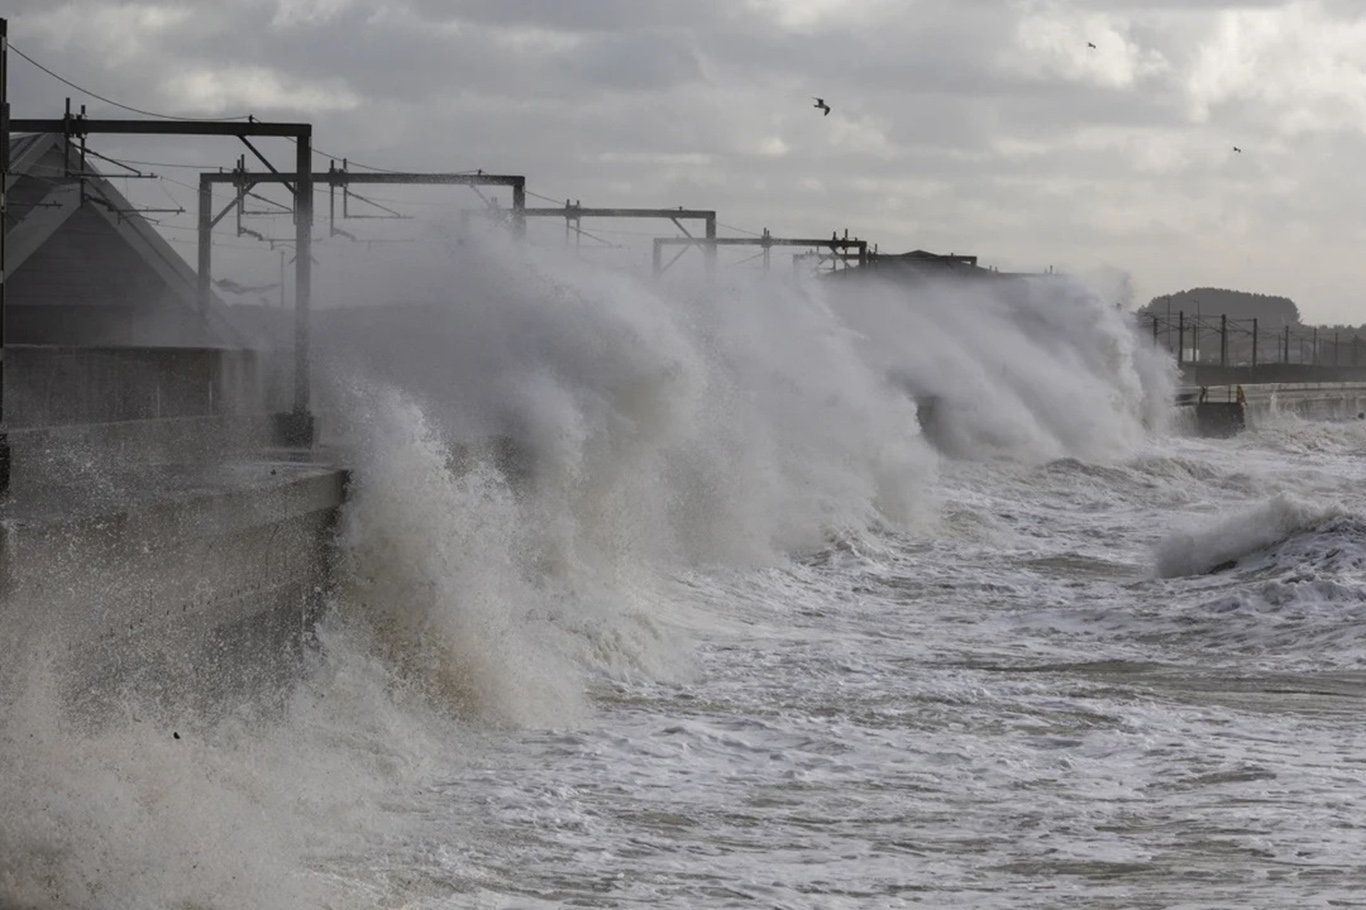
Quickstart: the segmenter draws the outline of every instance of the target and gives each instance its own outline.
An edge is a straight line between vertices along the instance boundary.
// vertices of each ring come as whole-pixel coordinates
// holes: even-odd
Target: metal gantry
[[[239,168],[232,171],[200,173],[198,212],[198,288],[200,307],[206,309],[211,298],[212,270],[212,230],[224,217],[235,209],[240,210],[248,194],[261,183],[274,183],[292,187],[300,182],[300,172],[249,172]],[[353,185],[405,185],[506,186],[512,188],[513,200],[512,215],[514,235],[521,237],[525,235],[525,220],[520,216],[525,207],[525,176],[496,174],[397,172],[355,173],[332,166],[326,171],[306,173],[306,180],[312,185],[325,184],[330,188],[347,188]],[[213,214],[213,189],[215,184],[231,184],[235,191],[233,200],[217,214]]]
[[[722,246],[738,246],[761,247],[763,256],[763,267],[767,270],[770,266],[770,250],[775,247],[786,247],[827,248],[848,266],[851,256],[860,265],[867,264],[868,242],[857,238],[839,237],[836,233],[827,239],[774,237],[766,228],[761,235],[753,237],[740,237],[710,238],[706,241],[714,256],[716,248]],[[691,238],[663,237],[653,239],[653,273],[657,279],[677,261],[683,250],[667,263],[663,263],[663,250],[665,246],[680,245],[686,250],[689,246],[704,242]]]
[[[252,189],[262,183],[282,184],[293,195],[296,299],[295,307],[293,411],[285,422],[285,432],[296,442],[312,442],[313,428],[310,404],[309,342],[312,265],[311,251],[315,184],[326,183],[332,192],[331,217],[335,223],[335,192],[342,189],[344,213],[352,185],[419,185],[506,186],[512,189],[511,219],[514,236],[525,238],[527,217],[563,218],[567,229],[582,234],[581,221],[585,218],[664,219],[674,223],[685,236],[653,239],[653,271],[657,278],[692,246],[702,248],[707,276],[714,277],[719,246],[760,247],[764,268],[769,268],[772,247],[802,247],[830,251],[824,257],[837,264],[867,264],[869,246],[866,241],[833,235],[830,239],[773,237],[767,229],[760,236],[718,238],[716,211],[680,208],[621,208],[589,207],[567,200],[563,207],[526,207],[526,181],[524,176],[476,173],[354,172],[333,165],[325,172],[312,171],[312,124],[189,120],[136,120],[90,119],[82,113],[57,119],[10,119],[7,92],[7,22],[0,17],[0,176],[9,177],[9,132],[51,132],[82,142],[90,134],[236,136],[267,168],[269,172],[248,172],[243,161],[234,170],[200,174],[198,224],[199,232],[197,297],[201,312],[206,312],[212,300],[212,229],[235,207],[240,218]],[[0,495],[9,488],[9,453],[3,418],[5,263],[4,231],[0,231]],[[257,137],[284,137],[296,142],[295,170],[282,173],[251,143]],[[214,214],[213,188],[217,183],[231,184],[235,191],[231,204]],[[662,262],[663,247],[673,245],[682,247],[668,264]],[[703,236],[696,236],[683,224],[687,221],[703,221]],[[5,213],[4,181],[0,179],[0,217]],[[331,232],[341,233],[332,223]]]
[[[685,244],[702,247],[706,272],[709,277],[715,274],[718,239],[716,235],[717,219],[715,210],[672,209],[662,208],[601,208],[585,207],[576,202],[567,201],[564,207],[525,208],[522,213],[526,217],[552,217],[565,218],[567,229],[571,221],[576,225],[584,218],[666,219],[673,222],[686,236],[682,238],[669,238]],[[705,236],[701,238],[694,237],[681,222],[703,221]]]
[[[198,206],[198,293],[201,310],[207,309],[211,297],[212,271],[212,228],[233,208],[239,206],[252,188],[262,183],[279,183],[292,190],[295,200],[296,240],[296,350],[295,413],[306,412],[309,397],[307,347],[311,260],[312,193],[315,183],[322,182],[334,187],[357,184],[458,185],[503,185],[513,188],[514,232],[523,236],[525,225],[516,213],[525,203],[525,178],[521,176],[474,174],[435,174],[390,172],[357,174],[331,166],[327,172],[312,172],[310,155],[305,154],[306,143],[301,141],[296,171],[281,172],[271,167],[269,173],[250,173],[240,168],[230,172],[201,173]],[[215,183],[232,183],[238,188],[233,202],[215,216],[212,212]],[[269,163],[258,152],[258,157],[270,167]]]
[[[236,137],[255,152],[249,138],[276,137],[291,139],[296,145],[297,170],[304,175],[293,186],[295,196],[297,261],[296,266],[295,379],[293,412],[282,416],[281,429],[288,443],[312,444],[313,420],[309,410],[309,312],[311,300],[311,266],[312,182],[311,178],[312,126],[307,123],[271,123],[252,120],[240,122],[168,119],[160,120],[97,119],[69,113],[57,119],[15,118],[8,117],[7,76],[3,61],[7,58],[8,42],[0,43],[0,151],[0,187],[9,180],[8,152],[11,133],[57,133],[69,140],[94,135],[182,135]],[[0,492],[8,489],[7,443],[0,446]],[[0,326],[4,320],[3,276],[4,272],[3,248],[0,248]],[[3,425],[3,357],[0,353],[0,429]],[[3,353],[3,334],[0,328],[0,349]],[[8,30],[0,19],[0,33]]]
[[[10,483],[11,453],[4,416],[5,289],[7,261],[6,257],[5,236],[8,232],[7,193],[10,165],[10,133],[7,66],[8,50],[7,19],[0,17],[0,496],[8,496]]]

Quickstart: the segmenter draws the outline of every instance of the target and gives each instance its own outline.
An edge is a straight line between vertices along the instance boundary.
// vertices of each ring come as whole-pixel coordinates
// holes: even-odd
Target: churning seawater
[[[1366,425],[1269,416],[1235,440],[1190,439],[1167,421],[1171,368],[1111,309],[1060,281],[1013,301],[967,292],[824,291],[745,281],[718,294],[666,292],[569,262],[515,273],[466,265],[447,304],[387,314],[335,344],[353,370],[335,392],[351,412],[356,481],[343,532],[342,584],[305,673],[282,716],[203,723],[177,741],[154,711],[93,731],[56,721],[41,678],[8,693],[1,736],[0,905],[19,907],[668,907],[1286,907],[1354,905],[1366,891],[1362,712],[1366,697]],[[461,440],[509,436],[528,457],[518,470]],[[907,388],[943,402],[937,440],[923,438]]]

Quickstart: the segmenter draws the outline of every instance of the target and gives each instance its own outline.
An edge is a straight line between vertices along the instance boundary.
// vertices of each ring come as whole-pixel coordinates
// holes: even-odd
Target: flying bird
[[[816,103],[812,106],[823,111],[823,116],[828,116],[831,111],[831,107],[821,98],[812,96]]]
[[[1088,48],[1095,49],[1098,47],[1093,43],[1088,41],[1087,44]]]
[[[1235,153],[1241,153],[1242,151],[1241,147],[1233,146],[1232,149]]]

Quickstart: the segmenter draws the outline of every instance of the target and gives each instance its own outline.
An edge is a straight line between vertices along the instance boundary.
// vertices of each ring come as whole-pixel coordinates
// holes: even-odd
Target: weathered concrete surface
[[[267,354],[250,350],[151,347],[91,348],[11,345],[6,348],[5,383],[5,419],[10,428],[175,418],[269,413],[283,406],[283,392],[276,365]]]
[[[1216,364],[1187,364],[1182,366],[1181,379],[1184,386],[1197,388],[1201,385],[1208,387],[1232,385],[1241,383],[1245,386],[1278,384],[1284,385],[1366,383],[1366,365],[1339,364],[1263,363],[1254,368],[1249,365],[1220,366]]]
[[[12,474],[16,482],[59,483],[72,475],[112,469],[126,471],[140,465],[160,465],[170,463],[206,463],[230,457],[245,457],[271,448],[275,435],[273,417],[267,414],[177,417],[148,420],[126,420],[89,424],[10,428],[8,436],[12,451]]]
[[[98,715],[132,704],[192,709],[201,714],[224,710],[265,693],[282,693],[281,677],[292,672],[327,591],[333,528],[345,494],[346,473],[303,453],[278,453],[272,458],[209,464],[151,466],[45,481],[31,476],[14,486],[12,499],[0,508],[0,628],[6,641],[53,671],[69,701]]]

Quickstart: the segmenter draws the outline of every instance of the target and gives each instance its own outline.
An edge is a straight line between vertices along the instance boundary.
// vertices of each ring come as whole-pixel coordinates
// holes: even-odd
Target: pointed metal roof
[[[201,317],[206,341],[211,346],[241,346],[244,340],[224,315],[224,303],[215,297],[205,313],[199,314],[196,272],[121,192],[86,158],[76,174],[67,163],[71,158],[60,134],[44,133],[13,136],[10,145],[10,171],[6,183],[8,216],[6,224],[6,275],[16,275],[30,257],[50,241],[80,212],[93,213],[104,228],[123,240],[129,250],[156,274],[169,292],[163,298]]]

